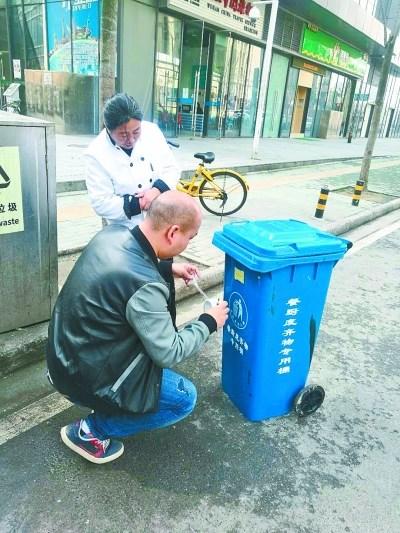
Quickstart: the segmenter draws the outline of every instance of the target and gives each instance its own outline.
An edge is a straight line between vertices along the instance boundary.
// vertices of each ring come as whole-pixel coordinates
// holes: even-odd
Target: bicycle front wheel
[[[220,216],[225,216],[230,215],[238,211],[245,204],[247,197],[247,187],[245,182],[239,174],[229,170],[216,170],[211,172],[212,180],[204,179],[200,185],[199,192],[199,199],[202,206],[210,213]]]

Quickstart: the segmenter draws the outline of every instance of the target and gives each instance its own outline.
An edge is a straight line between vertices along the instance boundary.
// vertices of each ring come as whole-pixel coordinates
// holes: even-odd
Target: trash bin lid
[[[249,268],[263,272],[273,270],[291,264],[329,260],[341,258],[351,246],[350,241],[333,235],[300,221],[289,219],[287,220],[263,220],[236,222],[225,225],[222,230],[214,233],[213,244]]]

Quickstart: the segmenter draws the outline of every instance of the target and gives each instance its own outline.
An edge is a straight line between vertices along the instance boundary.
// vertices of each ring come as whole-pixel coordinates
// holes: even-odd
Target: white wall
[[[361,32],[365,34],[370,38],[380,44],[384,46],[384,27],[382,23],[363,9],[358,3],[353,0],[314,0],[314,2],[332,13],[354,27]]]

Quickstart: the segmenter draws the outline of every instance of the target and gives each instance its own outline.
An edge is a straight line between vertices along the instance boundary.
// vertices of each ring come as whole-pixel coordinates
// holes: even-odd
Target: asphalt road
[[[62,445],[59,436],[60,427],[83,413],[73,406],[51,418],[52,405],[46,405],[43,422],[0,445],[0,532],[171,532],[366,533],[397,533],[400,522],[400,378],[398,325],[400,320],[398,301],[400,273],[400,231],[398,224],[387,230],[383,229],[377,236],[364,236],[353,250],[334,270],[310,375],[310,382],[322,384],[326,391],[325,403],[313,416],[300,420],[293,415],[255,423],[247,421],[232,404],[220,387],[220,338],[214,335],[200,355],[178,368],[191,377],[198,387],[199,399],[195,412],[183,422],[170,428],[140,435],[125,441],[125,454],[116,462],[102,466],[89,464]],[[25,374],[25,384],[29,387],[29,376]]]

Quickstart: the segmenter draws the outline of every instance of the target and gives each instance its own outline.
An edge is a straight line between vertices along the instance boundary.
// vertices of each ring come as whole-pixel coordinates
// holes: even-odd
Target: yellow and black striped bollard
[[[321,188],[319,197],[314,217],[318,218],[322,218],[324,214],[324,210],[325,210],[329,192],[329,187],[325,186]]]
[[[355,184],[352,200],[352,205],[354,206],[358,206],[362,191],[363,191],[364,186],[365,182],[362,180],[357,180],[356,185]]]

